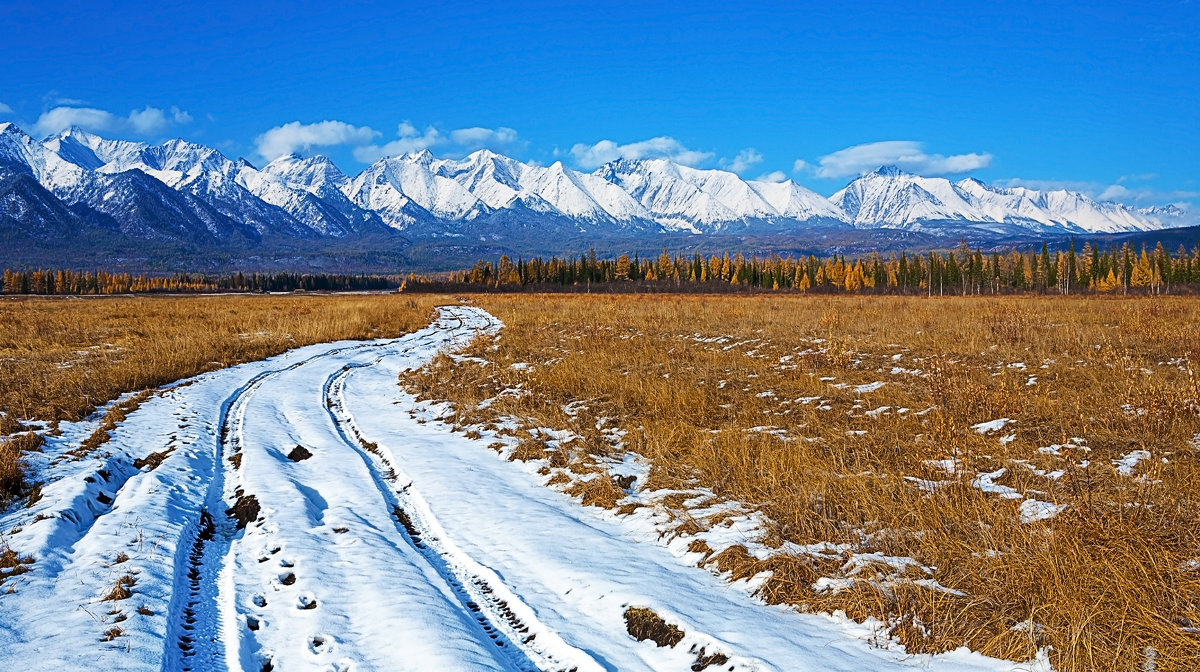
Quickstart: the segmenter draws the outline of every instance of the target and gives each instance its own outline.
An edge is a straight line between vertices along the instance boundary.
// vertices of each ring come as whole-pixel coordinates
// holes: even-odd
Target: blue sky
[[[915,172],[973,177],[999,184],[1072,187],[1134,203],[1200,202],[1200,5],[1191,2],[995,3],[694,3],[687,8],[661,3],[459,3],[453,6],[326,2],[217,4],[135,1],[88,4],[48,12],[43,4],[5,2],[0,10],[0,116],[38,135],[75,122],[107,136],[156,141],[177,135],[259,163],[287,150],[328,154],[351,174],[379,155],[424,147],[439,155],[459,155],[484,145],[522,159],[589,169],[616,156],[668,156],[703,167],[726,167],[749,178],[786,175],[826,195],[876,163],[895,162]]]

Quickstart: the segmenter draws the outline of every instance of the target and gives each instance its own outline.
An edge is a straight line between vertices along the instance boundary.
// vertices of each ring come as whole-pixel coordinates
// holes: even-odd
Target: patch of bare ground
[[[1200,670],[1200,449],[1200,302],[1180,297],[1111,298],[1021,297],[1016,298],[603,296],[485,296],[474,299],[506,324],[497,337],[480,339],[459,357],[443,356],[401,382],[424,399],[451,402],[446,422],[494,441],[499,426],[500,451],[511,459],[536,460],[553,486],[624,514],[649,504],[666,512],[701,563],[734,578],[769,575],[757,590],[766,601],[818,612],[844,611],[855,619],[878,618],[910,651],[941,651],[966,646],[989,655],[1024,661],[1045,647],[1058,671]],[[651,465],[632,489],[612,480],[605,466],[630,451]],[[745,512],[761,515],[760,537],[730,547],[717,532]]]

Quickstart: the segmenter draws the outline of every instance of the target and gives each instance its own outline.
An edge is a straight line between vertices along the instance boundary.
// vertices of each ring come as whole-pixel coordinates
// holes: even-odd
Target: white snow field
[[[834,616],[807,615],[759,601],[741,584],[730,584],[657,541],[647,528],[543,486],[538,476],[424,414],[398,384],[398,374],[501,324],[480,309],[445,306],[433,326],[397,339],[315,345],[167,386],[119,424],[110,441],[85,458],[68,456],[99,422],[67,423],[32,462],[45,486],[35,505],[0,515],[0,544],[34,560],[28,573],[8,578],[0,592],[0,669],[25,670],[502,670],[690,670],[703,651],[728,657],[711,670],[1046,670],[1045,659],[1019,665],[960,650],[938,655],[909,655],[897,644],[878,641],[877,629]],[[628,606],[649,607],[687,634],[673,649],[632,639],[622,617]],[[157,466],[139,460],[169,450]],[[126,593],[111,594],[125,576]]]

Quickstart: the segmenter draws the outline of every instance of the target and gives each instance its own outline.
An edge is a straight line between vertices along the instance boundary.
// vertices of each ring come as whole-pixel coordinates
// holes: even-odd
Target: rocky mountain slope
[[[182,245],[195,252],[307,250],[369,241],[381,249],[405,249],[412,244],[538,252],[585,248],[603,241],[624,241],[652,247],[694,236],[733,237],[739,240],[770,241],[774,236],[809,241],[815,246],[840,247],[847,241],[894,243],[964,237],[974,242],[1022,240],[1067,235],[1136,233],[1195,224],[1188,212],[1173,207],[1136,209],[1114,202],[1099,202],[1077,192],[994,187],[972,179],[957,181],[912,175],[889,166],[859,177],[828,199],[792,181],[746,180],[729,171],[696,169],[663,159],[617,160],[587,174],[558,163],[541,167],[483,149],[460,159],[438,158],[426,151],[381,159],[351,178],[324,157],[281,156],[260,169],[244,159],[232,160],[211,147],[176,139],[156,145],[104,138],[75,128],[39,141],[9,122],[0,125],[0,238],[45,247],[91,246],[103,239],[122,249],[147,244],[154,249]]]

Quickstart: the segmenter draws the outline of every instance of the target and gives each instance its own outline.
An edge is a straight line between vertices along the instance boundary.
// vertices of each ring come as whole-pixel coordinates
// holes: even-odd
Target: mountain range
[[[323,156],[282,156],[259,168],[244,159],[231,160],[214,148],[177,139],[156,145],[105,138],[74,128],[38,141],[10,122],[0,125],[0,240],[6,244],[0,262],[12,265],[56,261],[77,264],[105,255],[145,266],[285,266],[321,256],[326,266],[376,264],[437,265],[436,261],[506,250],[511,253],[571,253],[590,246],[692,247],[741,241],[769,247],[772,241],[814,248],[936,246],[966,238],[975,244],[1026,241],[1065,236],[1155,231],[1197,223],[1189,212],[1173,207],[1138,208],[1093,199],[1077,191],[994,187],[970,178],[958,181],[914,175],[889,166],[860,176],[828,199],[792,181],[746,180],[729,171],[696,169],[663,159],[617,160],[586,174],[557,162],[543,167],[483,149],[460,159],[437,158],[427,151],[380,159],[352,178]]]

